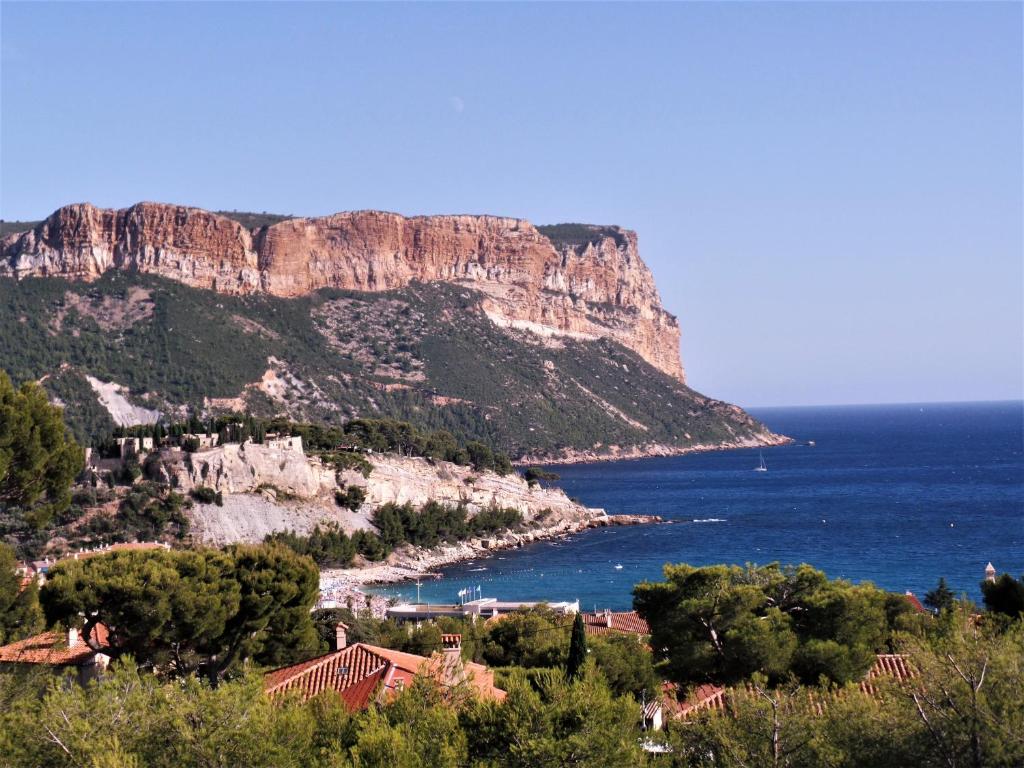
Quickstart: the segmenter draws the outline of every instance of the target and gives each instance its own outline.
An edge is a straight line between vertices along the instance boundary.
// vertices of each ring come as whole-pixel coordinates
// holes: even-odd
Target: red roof
[[[712,710],[721,711],[725,709],[726,700],[732,691],[712,684],[705,684],[697,686],[690,691],[686,698],[680,702],[678,686],[666,681],[663,685],[662,703],[667,718],[684,719],[701,710]],[[879,654],[864,680],[859,685],[860,691],[872,697],[877,695],[876,683],[881,679],[892,679],[902,683],[911,680],[916,674],[907,657],[900,654]],[[812,705],[819,715],[823,713],[831,697],[842,694],[842,692],[820,694],[812,689],[808,693]],[[740,695],[753,695],[753,688],[739,689]]]
[[[297,690],[303,699],[311,698],[327,690],[336,690],[351,709],[364,709],[381,687],[392,690],[411,685],[418,674],[435,678],[442,685],[454,685],[464,682],[469,683],[482,697],[500,700],[505,697],[505,692],[494,686],[492,671],[483,665],[463,661],[454,654],[435,653],[431,658],[380,647],[358,643],[344,649],[269,672],[265,677],[265,689],[271,697]]]
[[[914,609],[916,611],[920,613],[928,613],[927,609],[923,605],[919,599],[911,592],[907,591],[905,597]]]
[[[388,661],[358,643],[344,649],[269,672],[265,677],[265,690],[272,696],[295,690],[300,691],[303,699],[311,698],[327,690],[343,691],[350,686],[360,682],[389,667]]]
[[[49,631],[0,647],[0,663],[15,664],[19,663],[61,666],[79,665],[90,661],[96,653],[80,638],[73,647],[68,647],[68,634],[54,631]],[[99,644],[104,645],[107,641],[107,628],[99,623],[93,630],[94,637]]]
[[[628,633],[642,635],[651,634],[647,623],[636,611],[618,612],[605,611],[607,612],[582,613],[586,632],[592,635],[603,635],[611,632]]]

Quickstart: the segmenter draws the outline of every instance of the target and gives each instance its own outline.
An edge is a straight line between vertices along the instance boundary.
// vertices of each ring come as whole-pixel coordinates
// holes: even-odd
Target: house
[[[650,629],[647,622],[636,611],[614,612],[606,609],[603,611],[583,614],[584,626],[587,635],[599,636],[614,633],[622,633],[640,635],[650,635]]]
[[[731,691],[721,686],[709,683],[695,686],[681,699],[681,690],[678,685],[666,681],[662,686],[661,697],[645,704],[643,709],[644,727],[650,730],[659,730],[667,720],[686,720],[703,711],[724,711]],[[916,674],[907,657],[900,654],[878,654],[874,663],[858,686],[860,692],[873,698],[878,696],[878,681],[883,680],[893,680],[903,683],[913,679]],[[812,690],[812,704],[817,714],[823,714],[829,697],[842,693],[827,693],[819,697]]]
[[[139,456],[147,454],[153,450],[154,446],[154,441],[152,437],[122,437],[115,440],[118,447],[120,459],[123,461],[133,456]]]
[[[917,597],[911,591],[906,591],[904,596],[914,610],[919,613],[926,614],[929,612]]]
[[[186,433],[181,436],[179,444],[183,446],[190,444],[195,446],[195,450],[204,450],[211,449],[217,446],[219,439],[219,435],[215,433],[211,435]]]
[[[265,677],[265,691],[273,698],[295,692],[304,700],[328,691],[336,691],[351,711],[365,710],[371,703],[382,701],[411,685],[417,676],[424,676],[435,680],[448,692],[462,685],[469,685],[482,697],[500,701],[505,698],[505,692],[495,686],[493,673],[487,666],[461,660],[461,634],[442,635],[442,650],[426,657],[362,643],[348,645],[346,638],[347,626],[339,623],[336,628],[336,650],[318,657],[269,672]]]
[[[76,670],[78,682],[84,684],[100,675],[109,664],[109,657],[90,648],[77,629],[71,628],[65,633],[49,631],[0,647],[0,671],[13,669],[25,665],[51,666],[55,671]],[[107,628],[99,623],[93,630],[95,641],[100,645],[107,643]]]
[[[263,442],[264,446],[271,449],[292,451],[299,453],[303,453],[302,436],[276,436],[272,437],[268,435]]]

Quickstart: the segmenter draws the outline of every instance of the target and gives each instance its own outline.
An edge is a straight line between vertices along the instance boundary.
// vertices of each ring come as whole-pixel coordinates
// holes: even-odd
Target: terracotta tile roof
[[[54,631],[49,631],[0,647],[0,663],[9,664],[37,664],[59,666],[78,665],[90,661],[95,653],[83,640],[79,639],[74,647],[68,647],[68,634]],[[97,625],[93,631],[95,639],[101,644],[107,643],[107,631],[105,626]]]
[[[379,688],[387,685],[388,670],[385,666],[349,686],[339,693],[350,712],[362,711],[368,707]]]
[[[914,609],[916,611],[920,613],[929,613],[918,598],[911,592],[907,591],[904,596]]]
[[[685,698],[680,700],[679,695],[680,691],[677,685],[665,681],[663,685],[661,701],[666,718],[684,719],[699,711],[706,710],[722,711],[725,707],[727,690],[723,687],[711,684],[704,684],[694,687]]]
[[[350,686],[358,683],[389,667],[388,660],[372,652],[361,644],[355,644],[344,649],[269,672],[264,679],[264,686],[267,693],[273,696],[296,690],[301,692],[302,698],[311,698],[327,690],[342,692]]]
[[[694,687],[683,700],[679,700],[679,687],[672,683],[664,682],[661,700],[666,718],[685,719],[702,710],[724,711],[728,697],[736,692],[711,684],[705,684]],[[877,681],[889,679],[905,682],[914,678],[916,673],[906,656],[899,654],[879,654],[865,678],[858,686],[859,690],[870,697],[878,696]],[[830,700],[836,696],[843,695],[842,691],[822,694],[813,690],[807,690],[812,708],[820,715],[825,711]],[[739,695],[754,695],[754,690],[750,686],[738,688]]]
[[[269,672],[264,679],[265,690],[272,697],[298,690],[303,699],[311,698],[327,690],[337,690],[350,708],[360,709],[366,707],[380,688],[395,690],[412,685],[416,675],[425,675],[435,679],[442,685],[449,686],[467,682],[483,697],[499,700],[505,698],[505,692],[494,686],[492,670],[483,665],[461,661],[456,654],[435,653],[431,658],[365,644],[358,643],[344,649]]]
[[[592,635],[603,635],[611,632],[628,633],[642,635],[650,635],[650,630],[646,621],[635,611],[609,612],[582,613],[586,632]]]

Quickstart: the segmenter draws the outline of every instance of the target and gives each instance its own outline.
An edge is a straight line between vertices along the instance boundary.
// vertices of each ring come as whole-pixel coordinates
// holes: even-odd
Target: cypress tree
[[[576,613],[573,625],[567,661],[566,675],[569,680],[577,679],[582,675],[582,671],[587,655],[587,645],[583,618],[581,613]]]

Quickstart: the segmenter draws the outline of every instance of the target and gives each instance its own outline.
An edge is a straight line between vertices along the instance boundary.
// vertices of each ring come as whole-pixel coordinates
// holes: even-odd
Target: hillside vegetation
[[[150,276],[113,272],[90,284],[50,278],[0,279],[0,364],[16,382],[38,380],[65,405],[68,422],[82,441],[109,433],[114,424],[85,376],[122,386],[121,394],[134,404],[161,410],[169,418],[194,412],[247,410],[259,416],[285,415],[296,420],[340,424],[352,418],[386,416],[482,442],[516,456],[557,456],[565,449],[580,451],[655,443],[679,447],[735,441],[762,433],[763,427],[737,408],[702,396],[648,364],[635,353],[612,341],[546,340],[497,328],[482,311],[478,293],[455,285],[415,284],[403,290],[374,294],[327,290],[296,299],[226,296]]]

